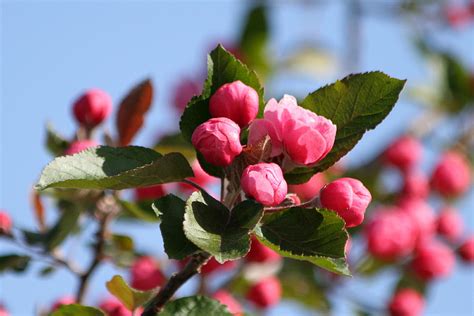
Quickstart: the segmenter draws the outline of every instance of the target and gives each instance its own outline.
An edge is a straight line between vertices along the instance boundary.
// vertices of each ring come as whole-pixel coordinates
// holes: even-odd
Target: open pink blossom
[[[286,95],[278,102],[274,99],[269,100],[265,108],[264,114],[264,118],[255,120],[250,126],[248,141],[249,145],[257,143],[268,134],[271,139],[272,145],[272,156],[277,156],[283,153],[290,158],[292,162],[298,165],[312,165],[324,158],[332,148],[334,144],[336,132],[336,126],[328,119],[327,119],[299,106],[295,98],[289,95]]]
[[[130,270],[131,276],[131,286],[136,289],[144,291],[150,290],[162,285],[166,279],[159,266],[157,261],[153,258],[148,256],[144,256],[137,259],[133,264]]]
[[[310,200],[317,196],[322,187],[325,185],[326,181],[325,177],[323,173],[317,173],[311,177],[307,182],[301,184],[293,185],[288,185],[289,192],[295,193],[301,200],[306,201]]]
[[[410,216],[405,212],[397,208],[387,207],[374,210],[374,216],[366,227],[365,234],[368,246],[368,250],[373,256],[383,260],[393,260],[405,256],[412,252],[415,246],[417,238],[417,230]]]
[[[404,171],[406,171],[413,167],[421,160],[422,154],[423,149],[421,143],[415,138],[411,136],[405,135],[395,140],[386,150],[383,155],[384,161],[391,165],[399,168]]]
[[[227,118],[221,117],[217,118],[213,118],[199,125],[194,131],[192,137],[192,143],[197,150],[201,153],[206,161],[214,165],[222,167],[230,165],[236,156],[240,154],[242,150],[242,146],[240,142],[240,127],[233,121]]]
[[[80,124],[86,126],[87,128],[91,128],[96,126],[103,122],[110,114],[112,110],[112,100],[110,96],[104,91],[99,89],[91,89],[87,91],[76,100],[73,106],[73,112],[76,119]]]
[[[80,152],[92,147],[95,147],[99,145],[96,141],[87,139],[83,140],[78,140],[71,143],[69,147],[65,152],[66,155],[72,155]]]
[[[259,164],[247,166],[244,170],[241,179],[241,185],[244,192],[251,197],[260,203],[266,206],[275,206],[281,203],[285,199],[287,192],[287,184],[283,176],[281,168],[276,163],[257,163]]]
[[[458,252],[462,260],[468,263],[474,263],[474,235],[473,235],[468,238],[468,239],[464,241],[460,247],[459,246]]]
[[[259,97],[257,92],[252,87],[248,86],[240,81],[235,81],[223,85],[210,97],[209,110],[212,117],[226,117],[237,123],[240,127],[244,127],[254,120],[257,115],[259,107]]]
[[[2,210],[0,210],[0,235],[3,234],[9,234],[11,231],[12,225],[12,221],[10,215],[6,212]]]
[[[412,267],[415,273],[421,278],[425,280],[430,280],[447,276],[452,272],[455,262],[455,257],[451,249],[445,245],[435,240],[424,241],[424,243],[417,247],[414,258],[412,262]]]
[[[271,307],[275,305],[280,301],[282,293],[281,282],[275,277],[269,277],[259,281],[259,282],[253,285],[246,294],[246,298],[260,308],[267,308]]]
[[[243,309],[239,302],[228,292],[224,290],[219,290],[213,294],[212,298],[220,302],[221,304],[226,306],[228,311],[235,316],[242,316],[243,314]]]
[[[432,188],[439,192],[443,196],[451,197],[458,196],[464,193],[468,190],[471,181],[470,176],[470,169],[467,160],[460,153],[453,151],[449,151],[442,156],[435,168],[431,178],[431,182]]]
[[[394,294],[389,303],[389,310],[391,316],[421,316],[423,311],[425,302],[423,297],[416,291],[412,289],[401,289]]]
[[[444,207],[441,211],[437,219],[437,230],[438,234],[444,237],[448,240],[453,242],[457,240],[462,235],[464,227],[463,221],[458,211],[451,207]]]
[[[360,225],[364,219],[365,212],[372,198],[370,193],[366,187],[359,180],[351,178],[340,178],[328,184],[321,189],[320,196],[321,205],[326,208],[333,210],[344,219],[347,227],[352,227]]]

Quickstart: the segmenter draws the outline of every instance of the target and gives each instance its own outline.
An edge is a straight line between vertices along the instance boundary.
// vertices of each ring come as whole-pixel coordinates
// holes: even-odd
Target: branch
[[[201,253],[194,254],[191,259],[181,271],[171,276],[171,277],[167,283],[150,302],[142,314],[142,316],[154,316],[162,310],[164,306],[172,297],[178,289],[192,277],[197,274],[202,266],[210,259],[211,255],[205,252],[199,252]]]

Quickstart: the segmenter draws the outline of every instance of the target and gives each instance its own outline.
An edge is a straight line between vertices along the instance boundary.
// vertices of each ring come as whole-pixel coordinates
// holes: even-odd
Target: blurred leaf
[[[232,316],[232,314],[228,312],[227,307],[221,304],[217,301],[203,296],[191,296],[182,298],[172,301],[168,302],[164,307],[164,309],[160,312],[159,316],[201,316],[205,315],[214,316]]]
[[[73,231],[77,224],[81,212],[76,208],[74,204],[67,203],[67,207],[64,207],[62,213],[60,217],[56,223],[49,231],[44,234],[44,239],[43,243],[46,250],[50,251],[60,245]]]
[[[254,229],[262,216],[263,212],[263,206],[252,200],[247,200],[242,202],[236,206],[231,211],[221,203],[205,193],[200,191],[193,193],[186,203],[186,209],[184,225],[185,236],[201,249],[206,251],[213,255],[218,262],[222,263],[226,261],[238,259],[248,253],[250,246],[250,241],[249,232]]]
[[[189,161],[195,159],[195,151],[193,146],[188,142],[184,139],[181,133],[171,135],[167,135],[161,138],[159,142],[154,146],[155,150],[159,152],[164,154],[172,152],[179,152],[183,154]]]
[[[115,275],[110,281],[106,282],[106,286],[109,292],[122,302],[125,307],[129,310],[132,311],[141,306],[151,299],[154,294],[157,290],[147,291],[140,291],[133,289],[125,282],[121,276]]]
[[[7,271],[17,272],[17,273],[25,271],[28,266],[29,263],[31,258],[28,256],[13,254],[6,254],[8,255],[4,255],[0,256],[0,273],[3,273]]]
[[[51,266],[49,266],[42,268],[39,272],[39,274],[41,277],[45,277],[50,275],[57,271],[55,267]]]
[[[259,240],[269,247],[286,257],[301,260],[305,260],[325,269],[340,274],[351,275],[346,262],[344,250],[348,235],[344,228],[346,223],[334,212],[324,209],[307,209],[298,207],[294,207],[287,210],[269,214],[264,218],[264,222],[256,232]]]
[[[425,295],[428,288],[428,284],[423,280],[413,273],[410,269],[407,269],[401,273],[400,278],[397,283],[395,291],[407,288],[410,288],[415,290],[419,292],[420,294]]]
[[[299,48],[285,60],[283,65],[286,69],[307,75],[308,75],[317,80],[321,80],[321,76],[328,76],[334,74],[337,68],[337,59],[327,51],[319,47],[304,46]]]
[[[133,239],[129,236],[117,234],[113,234],[111,239],[116,248],[121,251],[133,251],[134,249],[134,243]]]
[[[105,314],[100,310],[96,308],[88,306],[84,306],[76,304],[71,304],[73,305],[64,305],[60,307],[50,315],[53,316],[105,316]]]
[[[469,104],[474,105],[474,81],[473,75],[470,74],[467,68],[462,65],[459,61],[449,54],[441,54],[446,67],[446,93],[444,105],[448,111],[455,113],[460,111]]]
[[[338,127],[334,146],[329,154],[312,168],[298,168],[284,176],[291,183],[303,183],[309,180],[312,175],[328,168],[349,152],[357,143],[366,131],[375,128],[391,111],[398,99],[399,94],[403,88],[406,81],[392,78],[380,72],[370,72],[359,74],[351,75],[333,84],[323,87],[308,95],[299,105],[329,119]]]
[[[183,259],[198,250],[198,249],[185,235],[183,228],[185,209],[186,202],[171,194],[169,194],[161,198],[154,203],[154,209],[160,213],[159,217],[161,220],[160,228],[163,239],[165,251],[170,259]]]
[[[391,266],[389,262],[383,261],[379,259],[372,257],[374,256],[367,255],[362,261],[356,269],[358,273],[364,276],[373,276],[380,272],[386,268]]]
[[[54,160],[45,167],[36,188],[42,190],[50,187],[104,189],[121,189],[180,181],[185,178],[194,176],[191,167],[183,155],[176,153],[171,153],[163,156],[151,149],[137,146],[121,147],[116,148],[105,146],[92,148],[71,156],[59,157]]]
[[[153,87],[150,79],[147,79],[142,82],[133,88],[121,102],[118,110],[116,123],[120,146],[125,146],[129,145],[136,134],[142,126],[144,121],[144,116],[151,106],[153,95]]]
[[[158,218],[155,215],[151,206],[148,202],[143,203],[139,202],[131,202],[123,200],[120,200],[120,204],[123,212],[120,216],[127,218],[132,218],[141,220],[149,222],[157,222]]]
[[[54,156],[58,156],[63,155],[65,151],[69,148],[70,142],[67,140],[61,135],[56,132],[50,124],[46,124],[46,146],[49,152]]]

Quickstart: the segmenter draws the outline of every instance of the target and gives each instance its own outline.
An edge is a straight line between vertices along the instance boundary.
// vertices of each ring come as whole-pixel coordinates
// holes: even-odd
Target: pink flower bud
[[[212,297],[213,298],[221,303],[221,304],[226,306],[229,312],[235,316],[241,316],[243,315],[243,311],[242,307],[238,301],[228,292],[224,290],[219,290],[213,294]]]
[[[415,273],[421,278],[425,280],[431,280],[435,278],[445,277],[451,273],[454,267],[455,258],[452,250],[443,244],[434,240],[426,241],[416,249],[414,258],[412,263],[412,267]]]
[[[474,263],[474,235],[470,237],[459,247],[458,252],[463,261],[467,262],[468,263]]]
[[[436,217],[434,212],[430,205],[423,200],[418,198],[412,198],[404,197],[398,201],[398,205],[400,209],[409,215],[416,230],[416,236],[418,244],[424,240],[432,238],[436,231]]]
[[[280,282],[276,277],[269,277],[259,281],[259,282],[253,285],[246,294],[246,298],[260,308],[267,308],[271,307],[275,305],[281,300],[282,290]]]
[[[404,181],[402,190],[402,194],[409,197],[424,198],[428,197],[430,190],[429,181],[427,177],[423,173],[414,171],[410,171],[404,174]]]
[[[461,236],[463,232],[464,226],[462,219],[459,213],[456,209],[449,207],[445,207],[440,213],[437,220],[437,229],[438,233],[450,241],[454,242]]]
[[[328,184],[321,189],[320,196],[321,205],[326,208],[333,210],[344,219],[347,227],[353,227],[361,224],[364,219],[364,213],[371,200],[371,194],[359,180],[351,178],[340,178]]]
[[[60,298],[53,303],[52,305],[51,312],[55,311],[56,310],[62,306],[67,305],[75,304],[76,302],[75,298],[74,298],[70,296],[67,296]]]
[[[326,182],[325,177],[323,173],[317,173],[311,177],[309,181],[305,183],[296,185],[288,185],[289,192],[297,194],[303,201],[308,201],[312,199],[317,196],[319,192]]]
[[[214,177],[208,174],[203,170],[198,161],[199,160],[195,160],[192,164],[192,169],[195,177],[191,177],[187,179],[191,181],[192,181],[202,187],[204,187],[217,183],[217,178]],[[197,190],[196,188],[186,183],[180,182],[179,184],[179,188],[188,193]]]
[[[130,270],[131,274],[131,286],[136,289],[144,291],[150,290],[162,285],[165,281],[165,277],[159,267],[158,262],[154,258],[147,256],[143,256],[135,261],[132,266]]]
[[[421,143],[415,138],[411,136],[405,135],[407,136],[402,136],[396,140],[388,147],[383,155],[384,161],[389,164],[399,168],[404,171],[406,171],[413,167],[421,160],[422,154],[423,149]]]
[[[178,83],[174,90],[173,99],[173,104],[178,112],[182,113],[186,107],[188,103],[192,98],[192,97],[200,94],[202,88],[202,84],[199,81],[186,78]]]
[[[99,145],[96,141],[92,140],[79,140],[72,143],[71,143],[69,147],[65,152],[66,155],[72,155],[80,152],[89,148],[99,146]]]
[[[226,117],[237,123],[240,127],[244,127],[254,120],[257,115],[259,107],[259,97],[257,92],[251,87],[246,85],[240,81],[235,81],[223,85],[214,93],[210,99],[209,110],[212,117]]]
[[[103,300],[99,305],[99,308],[108,316],[132,316],[132,312],[127,309],[121,302],[114,297]]]
[[[91,89],[87,91],[75,101],[73,108],[73,112],[76,119],[80,124],[88,128],[92,128],[95,127],[104,121],[110,114],[112,110],[112,102],[111,98],[105,91],[98,89]]]
[[[135,188],[135,200],[139,202],[140,201],[147,201],[154,200],[158,199],[166,194],[166,192],[163,185],[156,185],[152,186]]]
[[[264,115],[264,119],[255,120],[250,127],[248,140],[248,144],[253,144],[258,143],[261,139],[267,135],[271,138],[272,148],[272,157],[277,156],[283,153],[290,158],[292,162],[298,165],[311,165],[316,163],[325,157],[333,147],[336,133],[336,127],[330,120],[316,114],[297,105],[297,100],[292,96],[286,95],[278,102],[274,99],[269,100],[265,108]]]
[[[4,306],[0,304],[0,316],[10,316],[10,315]]]
[[[12,221],[10,216],[7,212],[0,210],[0,235],[3,234],[10,234],[12,226]]]
[[[383,260],[393,260],[409,254],[414,249],[417,237],[416,233],[417,231],[409,215],[397,208],[379,208],[374,211],[375,215],[369,223],[366,228],[365,234],[367,239],[368,250],[373,256]]]
[[[281,168],[276,163],[261,163],[254,165],[250,165],[244,169],[241,179],[241,185],[244,192],[251,197],[260,203],[266,206],[275,206],[283,202],[287,193],[287,184],[283,176]]]
[[[421,316],[423,311],[425,302],[423,297],[419,293],[412,289],[404,289],[397,291],[390,301],[389,306],[390,316]]]
[[[235,157],[240,154],[242,150],[242,146],[240,142],[240,129],[238,125],[228,118],[221,117],[219,118],[213,118],[203,123],[196,128],[192,136],[192,142],[194,146],[204,157],[206,161],[214,165],[222,167],[230,165]]]
[[[251,247],[249,252],[244,259],[248,262],[254,262],[259,263],[280,261],[282,259],[280,255],[260,242],[258,240],[256,237],[252,236],[251,243]]]
[[[470,170],[469,165],[465,158],[460,154],[454,151],[451,151],[444,154],[436,166],[432,175],[431,180],[432,188],[439,192],[441,195],[449,197],[458,196],[466,192],[470,185]]]

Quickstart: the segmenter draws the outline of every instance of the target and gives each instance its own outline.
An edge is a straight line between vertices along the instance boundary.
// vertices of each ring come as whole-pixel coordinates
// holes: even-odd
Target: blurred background
[[[408,130],[420,136],[426,146],[422,169],[431,170],[439,153],[449,146],[461,123],[472,124],[472,101],[455,86],[465,78],[471,78],[474,67],[474,6],[472,1],[398,1],[394,0],[298,1],[269,1],[256,8],[258,1],[2,1],[0,6],[1,46],[1,161],[0,208],[9,211],[17,228],[36,227],[31,200],[32,188],[41,170],[52,158],[45,149],[46,124],[50,123],[60,134],[71,137],[77,128],[72,116],[72,103],[84,90],[95,87],[108,91],[116,106],[133,85],[147,78],[152,80],[155,92],[152,107],[141,132],[133,143],[153,147],[163,135],[176,132],[186,90],[197,91],[205,75],[206,54],[220,42],[257,71],[265,86],[266,99],[279,98],[286,93],[300,97],[350,73],[380,70],[394,77],[409,80],[401,98],[386,120],[374,131],[370,131],[342,163],[346,168],[355,168],[373,160],[396,137]],[[15,316],[31,315],[65,294],[73,294],[76,280],[62,269],[45,276],[39,275],[45,265],[38,262],[31,265],[25,274],[0,274],[0,299]],[[474,315],[474,276],[472,268],[457,263],[456,270],[450,277],[434,283],[427,295],[426,315]],[[367,305],[377,311],[390,296],[397,274],[389,269],[376,278],[355,277],[329,298],[333,315],[350,315]],[[132,222],[114,224],[114,231],[134,237],[137,250],[164,257],[160,234],[155,224]],[[95,275],[86,302],[93,305],[108,294],[104,283],[117,273],[124,272],[107,263]],[[86,231],[67,240],[63,248],[64,253],[77,259],[79,264],[89,261],[89,253],[79,246],[91,241],[93,229],[86,227]],[[268,311],[267,315],[311,315],[328,310],[299,305],[297,296]],[[466,231],[474,230],[474,194],[471,190],[455,203],[465,221]],[[384,176],[387,186],[397,185],[397,175],[389,172]],[[1,252],[20,251],[16,247],[0,241]],[[250,46],[245,31],[250,28],[255,35]],[[191,284],[180,291],[183,295],[192,291],[196,284]],[[53,211],[46,213],[47,222],[54,222],[55,215]],[[106,123],[106,129],[113,131],[114,119]],[[435,198],[431,203],[435,206],[442,203]]]

